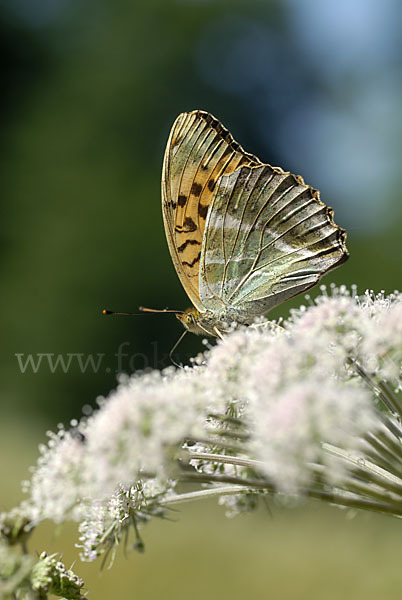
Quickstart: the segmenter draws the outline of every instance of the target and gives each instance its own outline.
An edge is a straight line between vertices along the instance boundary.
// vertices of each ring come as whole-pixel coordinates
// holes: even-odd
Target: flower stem
[[[159,502],[162,505],[178,504],[197,500],[201,500],[206,498],[225,495],[234,495],[248,493],[253,491],[242,485],[228,485],[226,486],[222,486],[206,489],[194,491],[192,492],[168,496]]]
[[[355,370],[369,386],[380,399],[389,411],[394,414],[397,414],[400,419],[402,419],[402,408],[397,398],[383,381],[372,377],[366,372],[356,360],[349,359],[349,363],[353,366]]]
[[[220,421],[228,423],[232,425],[240,427],[244,427],[245,426],[244,422],[237,418],[229,416],[230,415],[223,415],[214,413],[210,413],[208,416],[209,418]]]
[[[242,466],[254,469],[259,469],[263,466],[262,462],[240,457],[210,453],[202,452],[196,452],[188,451],[189,458],[192,460],[205,460],[213,462],[220,463],[230,464]]]
[[[402,505],[396,506],[383,502],[378,502],[371,500],[310,488],[305,488],[300,490],[301,494],[311,498],[322,500],[341,506],[353,508],[358,508],[398,516],[402,516]],[[182,479],[183,482],[187,481],[209,483],[226,483],[242,485],[248,489],[249,493],[260,491],[264,491],[268,493],[276,493],[277,491],[271,483],[265,480],[242,478],[231,476],[211,474],[204,474],[193,472],[187,472]]]
[[[194,444],[198,443],[208,447],[212,447],[219,448],[233,452],[244,453],[244,447],[240,445],[230,442],[224,441],[220,439],[216,439],[197,437],[187,437],[185,441],[190,442]]]

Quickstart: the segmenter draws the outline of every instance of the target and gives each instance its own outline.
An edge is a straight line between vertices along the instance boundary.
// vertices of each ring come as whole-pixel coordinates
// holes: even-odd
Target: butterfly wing
[[[232,173],[242,165],[256,165],[263,164],[253,155],[245,152],[216,118],[206,112],[197,110],[179,115],[173,126],[168,140],[164,158],[162,174],[162,209],[166,235],[172,259],[181,282],[194,306],[201,312],[206,310],[199,295],[199,272],[202,244],[206,220],[216,182],[221,176]]]
[[[339,265],[347,259],[348,253],[345,244],[346,234],[332,221],[333,212],[320,199],[318,191],[305,184],[302,178],[268,165],[253,167],[242,167],[230,174],[221,176],[218,182],[212,199],[204,236],[204,243],[200,269],[200,298],[206,308],[215,312],[230,306],[237,309],[244,322],[268,311],[275,306],[312,286],[329,270]]]

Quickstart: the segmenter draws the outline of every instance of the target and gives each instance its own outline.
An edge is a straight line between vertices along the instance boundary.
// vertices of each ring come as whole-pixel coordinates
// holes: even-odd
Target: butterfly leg
[[[183,365],[179,364],[174,360],[173,355],[174,352],[177,348],[186,334],[187,332],[187,330],[185,330],[179,338],[172,348],[169,353],[169,357],[173,365],[177,367],[178,368],[183,368]]]
[[[275,327],[281,330],[284,330],[284,328],[273,321],[270,321],[268,320],[261,323],[256,323],[249,326],[251,328],[255,328],[270,325],[273,327]]]
[[[214,325],[213,330],[218,338],[222,340],[223,340],[223,336],[221,332],[220,332],[216,326],[215,327]]]

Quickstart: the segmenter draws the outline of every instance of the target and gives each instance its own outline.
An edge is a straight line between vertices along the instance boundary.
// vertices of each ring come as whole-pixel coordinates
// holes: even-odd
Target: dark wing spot
[[[191,217],[186,217],[183,224],[182,231],[186,232],[186,233],[195,231],[197,228],[196,224],[194,222]]]
[[[224,127],[220,122],[219,122],[215,124],[215,129],[218,135],[223,136],[227,130]]]
[[[198,196],[201,194],[202,190],[202,185],[196,182],[195,181],[192,185],[190,193],[194,195],[194,196]]]
[[[229,157],[228,156],[233,154],[233,149],[229,146],[224,152],[219,161],[219,164],[222,164],[227,161],[225,160]]]
[[[182,253],[188,245],[200,245],[200,242],[197,240],[189,239],[184,242],[184,243],[180,245],[177,249],[179,253]]]
[[[187,197],[184,195],[179,195],[178,199],[178,203],[180,207],[184,207],[187,201]]]
[[[208,189],[211,191],[213,191],[215,187],[215,181],[212,179],[211,178],[208,182]]]
[[[210,114],[209,113],[205,115],[202,116],[207,124],[208,125],[214,122],[215,121],[214,117]]]
[[[183,263],[181,264],[186,265],[189,267],[192,267],[199,261],[201,256],[201,252],[198,253],[198,254],[191,263],[186,261],[181,262]]]
[[[313,257],[311,258],[323,257],[321,256],[330,255],[336,253],[338,250],[338,248],[334,246],[329,247],[331,248],[327,248],[318,252],[314,253]]]
[[[198,214],[200,215],[201,219],[206,219],[207,217],[209,205],[207,204],[201,204],[201,201],[200,204],[198,206]]]

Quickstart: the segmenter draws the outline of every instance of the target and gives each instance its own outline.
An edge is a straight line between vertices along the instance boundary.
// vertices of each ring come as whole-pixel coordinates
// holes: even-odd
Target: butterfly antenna
[[[184,311],[179,310],[167,309],[153,309],[140,306],[139,309],[141,312],[156,313],[166,313],[183,314]]]
[[[179,368],[182,368],[182,365],[179,364],[174,360],[173,355],[174,352],[177,348],[181,342],[188,331],[186,329],[181,335],[172,348],[169,353],[169,357],[173,365]]]
[[[118,312],[105,309],[103,309],[102,312],[103,315],[115,315],[134,316],[141,316],[137,313],[129,312]]]

